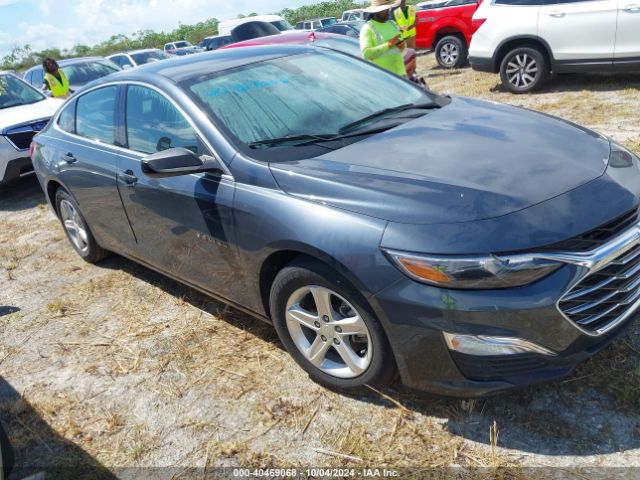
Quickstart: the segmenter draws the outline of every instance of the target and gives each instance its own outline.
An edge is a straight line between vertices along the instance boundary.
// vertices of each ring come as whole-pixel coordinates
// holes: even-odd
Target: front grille
[[[635,208],[609,222],[587,232],[563,241],[547,245],[539,249],[545,251],[587,251],[595,249],[625,230],[638,221],[638,208]]]
[[[47,124],[49,120],[40,120],[32,123],[13,127],[6,129],[5,135],[10,142],[19,150],[27,150],[35,134],[42,130]]]
[[[7,137],[16,148],[20,150],[24,150],[28,149],[33,138],[36,132],[32,131],[16,132],[18,133],[7,134]]]
[[[640,244],[635,246],[618,256],[602,268],[589,274],[569,291],[559,302],[559,309],[571,320],[587,331],[597,334],[606,332],[624,318],[629,317],[637,308],[640,301]]]

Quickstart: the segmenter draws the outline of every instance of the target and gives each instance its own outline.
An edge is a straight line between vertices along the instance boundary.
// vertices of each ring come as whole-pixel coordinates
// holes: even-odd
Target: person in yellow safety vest
[[[416,7],[412,5],[406,6],[406,0],[401,0],[399,6],[393,10],[393,16],[396,22],[402,31],[403,36],[408,48],[415,49],[416,43]]]
[[[390,10],[393,5],[389,0],[371,0],[371,6],[364,10],[370,14],[370,18],[360,31],[360,46],[364,58],[389,71],[403,77],[407,76],[403,52],[405,46],[400,29],[390,18]]]
[[[43,90],[49,90],[54,97],[61,98],[67,98],[70,92],[68,79],[64,73],[59,67],[57,63],[54,59],[48,57],[44,59],[42,64],[44,72],[44,77]]]

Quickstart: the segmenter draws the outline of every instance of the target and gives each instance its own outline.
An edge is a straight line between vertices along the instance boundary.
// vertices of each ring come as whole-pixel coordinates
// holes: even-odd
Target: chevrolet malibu
[[[419,88],[366,62],[335,51],[301,46],[272,46],[220,51],[147,65],[101,79],[68,101],[33,142],[33,160],[37,176],[75,251],[88,262],[98,262],[111,250],[273,324],[285,348],[312,379],[331,388],[347,390],[390,383],[398,373],[405,385],[444,394],[471,396],[559,378],[612,341],[633,321],[640,301],[640,231],[637,214],[640,186],[640,160],[627,150],[596,133],[569,122],[527,110],[467,98],[442,96]]]

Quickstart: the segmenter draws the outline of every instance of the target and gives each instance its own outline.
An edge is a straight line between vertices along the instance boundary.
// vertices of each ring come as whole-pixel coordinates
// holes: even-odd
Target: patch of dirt
[[[102,465],[110,469],[143,466],[201,467],[230,466],[328,466],[505,468],[515,475],[522,466],[551,466],[581,470],[596,466],[640,466],[640,326],[634,325],[627,334],[564,381],[476,401],[441,399],[396,386],[380,393],[346,397],[324,389],[310,381],[282,349],[271,327],[116,255],[95,266],[84,263],[70,247],[34,178],[25,178],[0,196],[0,415],[24,465]],[[569,76],[553,79],[541,92],[517,97],[501,90],[498,76],[465,70],[437,70],[432,55],[419,57],[419,67],[433,90],[505,102],[558,115],[596,129],[640,153],[640,78],[636,76]]]

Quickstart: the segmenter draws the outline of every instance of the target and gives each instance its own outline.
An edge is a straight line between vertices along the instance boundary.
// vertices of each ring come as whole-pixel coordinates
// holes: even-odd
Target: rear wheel
[[[290,354],[314,381],[330,388],[348,390],[357,390],[367,384],[384,386],[393,379],[395,372],[395,362],[382,327],[365,305],[359,294],[342,278],[323,265],[307,262],[286,267],[275,277],[270,296],[270,304],[273,321],[280,339]]]
[[[468,54],[466,45],[464,41],[458,37],[450,35],[439,40],[436,45],[435,52],[436,59],[439,65],[443,68],[462,68],[466,63]]]
[[[71,244],[79,255],[86,261],[94,264],[107,256],[108,252],[100,247],[93,236],[75,200],[64,189],[60,189],[56,192],[55,199],[56,210],[63,227]]]
[[[550,73],[548,63],[545,57],[538,49],[531,47],[519,47],[509,52],[504,58],[501,64],[500,71],[501,80],[504,87],[513,93],[519,94],[533,91],[541,87],[548,78]]]

